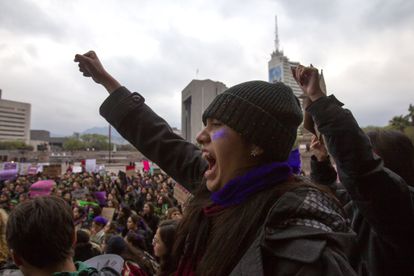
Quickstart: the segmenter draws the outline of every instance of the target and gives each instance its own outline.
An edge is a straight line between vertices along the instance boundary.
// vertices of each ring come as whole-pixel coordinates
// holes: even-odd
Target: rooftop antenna
[[[275,51],[278,52],[279,52],[279,42],[278,29],[277,18],[277,14],[275,17]]]

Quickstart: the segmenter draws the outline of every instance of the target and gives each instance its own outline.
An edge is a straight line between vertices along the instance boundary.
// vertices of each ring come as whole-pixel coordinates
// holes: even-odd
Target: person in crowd
[[[157,229],[157,227],[159,222],[159,218],[155,213],[154,205],[152,203],[148,202],[144,204],[143,209],[142,216],[145,222],[150,228],[154,234]]]
[[[330,194],[302,177],[294,175],[287,161],[296,137],[298,127],[303,119],[298,99],[294,95],[291,88],[281,83],[272,84],[260,81],[252,81],[235,85],[216,97],[203,113],[204,127],[196,138],[201,149],[174,133],[165,121],[154,113],[146,104],[142,95],[130,92],[109,74],[103,67],[95,53],[91,51],[83,55],[76,55],[75,59],[84,75],[103,85],[110,94],[101,107],[100,112],[125,138],[147,157],[158,164],[160,168],[194,194],[179,225],[173,251],[174,269],[178,275],[356,275],[349,263],[346,252],[355,239],[337,201]]]
[[[86,266],[83,262],[74,262],[72,258],[73,248],[76,238],[75,229],[72,216],[72,210],[64,200],[56,197],[51,196],[49,197],[38,197],[20,204],[10,213],[7,225],[6,235],[7,243],[14,261],[24,275],[53,275],[57,276],[72,275],[91,275],[98,276],[101,271],[105,275],[119,275],[114,270],[108,267],[103,268],[100,272],[97,269]]]
[[[144,221],[139,215],[135,214],[131,214],[127,221],[127,225],[128,233],[132,232],[133,234],[138,235],[143,237],[145,241],[145,248],[147,249],[151,249],[151,242],[154,234],[153,233],[150,228],[146,225]]]
[[[84,230],[77,230],[76,233],[76,242],[74,250],[74,255],[73,260],[76,261],[85,261],[96,256],[101,254],[100,250],[90,242],[90,237],[88,233]]]
[[[179,208],[175,207],[174,207],[167,209],[167,219],[169,220],[173,219],[171,220],[176,220],[178,221],[182,219],[182,214]]]
[[[122,234],[122,236],[125,236],[129,230],[128,231],[127,223],[128,219],[132,213],[130,208],[127,206],[123,204],[121,204],[119,210],[117,218],[116,216],[117,223],[118,221],[119,232],[123,233]]]
[[[108,222],[108,221],[105,217],[101,216],[98,216],[93,219],[91,230],[91,241],[99,245],[99,246],[102,244],[105,233],[105,227]]]
[[[73,214],[73,217],[76,230],[83,228],[86,218],[86,213],[84,208],[79,206],[74,206],[72,210]]]
[[[10,256],[6,241],[5,233],[6,231],[6,226],[8,218],[8,216],[6,212],[2,209],[0,209],[0,268],[6,265],[10,260]]]
[[[148,250],[147,244],[145,238],[146,237],[142,234],[137,232],[129,231],[125,238],[124,238],[127,243],[136,248],[143,251],[147,251],[152,252],[152,250]]]
[[[351,260],[352,264],[360,275],[412,275],[414,271],[414,257],[412,250],[414,243],[414,190],[411,186],[414,169],[414,148],[411,142],[403,135],[392,131],[379,131],[365,135],[349,110],[343,108],[341,103],[332,95],[328,97],[323,93],[319,85],[319,74],[317,68],[299,66],[295,71],[295,78],[310,101],[306,109],[312,117],[323,139],[314,139],[312,147],[317,153],[311,163],[312,172],[311,176],[320,183],[328,185],[336,181],[336,172],[330,164],[326,151],[322,152],[325,144],[337,167],[340,183],[345,189],[345,193],[338,194],[345,204],[346,209],[352,221],[352,227],[357,234],[358,243]],[[331,185],[335,191],[336,186]]]
[[[6,211],[10,211],[10,198],[8,193],[7,193],[4,189],[0,195],[0,208],[6,210]]]
[[[157,230],[153,240],[153,248],[154,254],[160,261],[160,266],[157,272],[157,276],[163,276],[172,275],[174,272],[174,266],[172,258],[173,246],[175,239],[176,230],[178,225],[178,221],[174,220],[166,220],[161,222]]]
[[[104,231],[105,235],[115,235],[119,234],[118,229],[118,227],[117,222],[113,221],[108,221],[106,225],[105,226]]]
[[[150,261],[145,255],[142,251],[131,246],[123,239],[119,236],[112,236],[107,240],[105,248],[105,254],[115,254],[121,256],[125,261],[122,272],[122,276],[145,276],[154,274],[154,270]]]
[[[158,216],[162,217],[166,216],[167,210],[172,207],[173,207],[173,204],[170,198],[166,195],[158,195],[155,211],[156,212]]]

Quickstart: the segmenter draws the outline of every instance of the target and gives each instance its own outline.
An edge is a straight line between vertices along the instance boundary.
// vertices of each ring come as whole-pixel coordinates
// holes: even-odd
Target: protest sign
[[[148,160],[142,160],[143,170],[144,172],[148,172],[150,169],[150,165]]]
[[[134,166],[128,165],[126,167],[126,175],[129,177],[135,176],[136,175],[135,168],[135,164]]]
[[[72,168],[72,172],[75,173],[81,173],[82,171],[82,167],[80,166],[73,166]]]
[[[173,195],[176,200],[181,204],[183,204],[188,200],[191,195],[191,193],[185,188],[181,185],[177,183],[176,183],[174,187],[174,193]]]
[[[72,191],[72,195],[73,199],[77,200],[80,199],[84,199],[85,197],[89,192],[86,188],[82,188],[84,189],[80,189]]]
[[[19,170],[19,175],[28,175],[29,166],[30,167],[31,167],[31,163],[20,163]]]
[[[3,164],[3,168],[4,169],[0,170],[0,180],[12,180],[16,178],[17,178],[18,172],[18,170],[17,163],[13,162],[8,162]]]
[[[99,255],[87,260],[84,262],[88,267],[92,267],[95,268],[99,271],[103,268],[108,267],[112,268],[114,270],[118,273],[121,274],[123,268],[124,260],[123,258],[118,255],[112,254],[105,254],[103,255]]]
[[[52,164],[54,165],[43,166],[43,175],[50,177],[57,177],[62,175],[62,168],[61,164]]]
[[[38,166],[36,165],[33,165],[29,166],[27,173],[29,175],[36,175],[38,171]]]
[[[104,207],[102,210],[101,215],[102,216],[106,218],[107,220],[112,221],[115,211],[115,208]]]
[[[96,159],[86,159],[85,162],[85,171],[91,173],[91,172],[95,172],[96,164]]]

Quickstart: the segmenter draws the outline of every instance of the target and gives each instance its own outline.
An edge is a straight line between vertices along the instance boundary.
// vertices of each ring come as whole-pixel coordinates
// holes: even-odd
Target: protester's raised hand
[[[310,148],[313,154],[314,154],[318,161],[324,161],[328,159],[328,153],[326,148],[323,142],[323,138],[321,136],[320,140],[316,135],[313,135],[310,146]]]
[[[101,63],[98,57],[94,51],[90,51],[82,55],[76,53],[74,61],[78,62],[79,70],[86,77],[91,77],[95,82],[103,85],[110,93],[117,89],[120,85],[104,68]]]
[[[295,79],[305,94],[312,102],[316,100],[325,95],[320,87],[319,80],[319,74],[318,69],[312,66],[306,67],[300,65],[296,67],[293,73]]]

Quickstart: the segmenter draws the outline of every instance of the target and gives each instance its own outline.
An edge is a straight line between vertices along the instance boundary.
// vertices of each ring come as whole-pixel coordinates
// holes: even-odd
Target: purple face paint
[[[218,139],[224,138],[226,135],[226,133],[224,129],[220,129],[216,131],[212,136],[212,140],[214,141]]]

